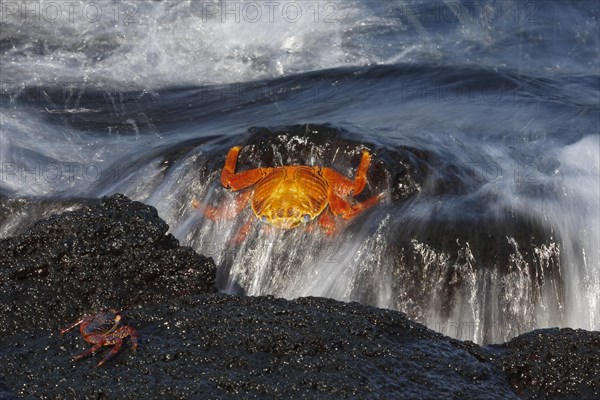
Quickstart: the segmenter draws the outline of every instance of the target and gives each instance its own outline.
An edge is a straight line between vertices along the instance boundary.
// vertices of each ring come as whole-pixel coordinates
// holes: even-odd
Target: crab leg
[[[130,335],[132,343],[132,351],[138,347],[139,340],[139,336],[138,332],[134,329],[128,326],[125,326],[112,333],[108,334],[103,337],[102,344],[105,345],[109,345],[114,344],[114,346],[109,353],[105,356],[103,360],[98,363],[97,367],[99,367],[112,358],[116,355],[122,346],[123,343],[123,339]]]
[[[357,195],[361,193],[364,189],[367,182],[367,178],[366,174],[370,166],[371,160],[371,156],[369,152],[363,149],[361,160],[357,169],[356,174],[354,181],[354,186],[353,195]]]
[[[87,315],[82,317],[81,318],[73,323],[62,329],[60,331],[61,336],[79,325],[89,318]]]
[[[343,218],[348,220],[353,218],[364,211],[378,203],[384,195],[383,194],[379,194],[368,199],[360,203],[352,205],[348,202],[341,198],[336,196],[331,199],[329,205],[331,210],[335,215],[339,215]]]
[[[319,225],[323,227],[327,235],[333,235],[336,231],[336,222],[333,215],[332,214],[329,210],[325,210],[320,216],[318,220]]]
[[[139,336],[138,332],[134,329],[130,327],[125,327],[130,337],[132,344],[132,351],[136,350],[138,346],[139,342]]]
[[[249,218],[240,229],[233,239],[231,241],[232,244],[239,244],[245,240],[252,227],[254,220],[253,218]]]
[[[96,368],[100,367],[105,363],[114,357],[118,352],[122,346],[123,342],[122,338],[121,340],[117,341],[114,346],[110,351],[96,366]]]
[[[354,180],[349,179],[331,168],[323,168],[322,173],[323,177],[329,182],[332,187],[333,192],[338,196],[345,197],[351,194],[355,196],[361,193],[364,189],[367,182],[367,178],[366,174],[370,166],[371,160],[371,156],[369,152],[363,149],[362,157],[356,172]]]
[[[241,172],[235,173],[235,169],[239,152],[241,148],[240,146],[235,146],[229,150],[224,167],[221,174],[221,182],[224,187],[236,191],[246,188],[256,183],[268,173],[269,168],[259,168]]]
[[[261,168],[235,173],[235,169],[239,152],[242,147],[236,146],[229,150],[221,175],[221,182],[224,187],[236,191],[241,190],[253,185],[265,176],[271,168]],[[196,209],[203,209],[204,216],[212,220],[221,219],[232,219],[238,215],[247,204],[248,200],[253,191],[248,191],[239,195],[235,200],[233,208],[223,204],[218,207],[214,207],[204,204],[197,200],[192,200],[192,207]]]
[[[225,219],[233,219],[242,211],[247,204],[249,198],[253,191],[248,191],[238,195],[235,199],[232,206],[231,203],[224,203],[217,207],[209,206],[195,199],[192,203],[192,207],[196,209],[201,209],[205,217],[212,220]]]
[[[99,343],[98,343],[84,352],[78,355],[73,357],[74,360],[79,360],[84,358],[95,352],[101,348],[103,344]]]

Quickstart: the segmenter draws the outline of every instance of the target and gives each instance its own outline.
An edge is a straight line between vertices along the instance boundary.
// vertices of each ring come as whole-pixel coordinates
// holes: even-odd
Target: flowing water
[[[182,1],[112,2],[1,1],[0,191],[4,209],[0,219],[0,237],[15,235],[46,215],[79,207],[83,202],[117,192],[154,206],[181,243],[214,258],[218,266],[219,290],[244,295],[323,296],[404,311],[414,319],[448,335],[481,343],[501,342],[530,329],[557,326],[600,330],[600,75],[599,4],[586,1],[457,1],[421,2],[389,1],[244,2]],[[190,206],[193,200],[229,208],[236,195],[221,188],[218,177],[229,147],[242,144],[238,170],[296,164],[327,166],[353,178],[363,148],[374,154],[367,187],[356,201],[384,192],[383,202],[342,226],[339,235],[328,236],[318,228],[278,231],[256,221],[244,239],[237,234],[253,215],[248,207],[233,219],[212,221]]]

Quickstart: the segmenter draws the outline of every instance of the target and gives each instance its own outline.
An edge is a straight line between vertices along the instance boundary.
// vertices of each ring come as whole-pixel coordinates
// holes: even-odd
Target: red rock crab
[[[109,353],[95,366],[99,367],[115,356],[120,349],[126,337],[131,337],[133,351],[137,348],[139,340],[138,332],[130,326],[122,325],[122,319],[119,311],[114,309],[107,309],[94,314],[86,315],[81,318],[60,331],[61,336],[72,329],[79,325],[81,334],[86,342],[93,344],[95,345],[80,355],[74,357],[74,360],[79,360],[88,356],[97,351],[103,346],[113,346]]]
[[[328,167],[302,165],[252,169],[245,171],[235,172],[237,160],[241,147],[235,146],[229,150],[221,176],[221,182],[224,187],[236,191],[242,191],[236,199],[233,207],[217,207],[205,206],[195,199],[192,203],[193,208],[203,208],[204,215],[209,219],[234,218],[249,202],[255,216],[260,220],[275,227],[288,230],[310,222],[316,219],[329,235],[336,231],[336,216],[349,220],[379,202],[383,194],[376,195],[362,202],[355,203],[350,199],[362,192],[367,182],[367,174],[371,161],[371,154],[364,149],[354,179],[350,179],[336,171]],[[250,227],[251,221],[245,224],[240,233],[243,237]]]

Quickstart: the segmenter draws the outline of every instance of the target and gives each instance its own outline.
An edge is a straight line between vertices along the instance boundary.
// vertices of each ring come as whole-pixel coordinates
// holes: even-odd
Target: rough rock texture
[[[430,155],[417,149],[403,146],[386,148],[369,145],[350,139],[344,130],[328,124],[306,124],[287,126],[275,129],[257,127],[249,129],[239,156],[237,165],[239,170],[261,167],[269,167],[285,165],[301,165],[310,164],[312,159],[327,160],[326,167],[331,167],[343,174],[351,175],[360,162],[363,148],[378,154],[367,172],[368,184],[364,192],[357,199],[365,199],[385,190],[389,192],[391,199],[398,201],[405,201],[418,193],[426,178],[428,171],[426,161]],[[210,156],[210,160],[217,160],[222,167],[221,155]]]
[[[518,394],[525,398],[540,399],[600,399],[600,332],[590,332],[582,330],[560,329],[555,328],[529,332],[511,340],[502,347],[506,352],[498,362],[506,372],[510,383]]]
[[[1,381],[0,384],[0,399],[7,400],[11,400],[19,398],[11,392],[9,390]]]
[[[598,370],[600,355],[597,332],[572,331],[568,329],[538,331],[523,335],[502,346],[489,349],[447,338],[407,319],[403,313],[325,299],[309,298],[290,301],[268,297],[236,297],[212,293],[215,273],[212,261],[179,246],[153,208],[117,195],[92,205],[44,220],[20,236],[0,241],[0,398],[286,398],[342,398],[497,399],[524,398],[597,398],[599,389]],[[76,362],[71,358],[90,347],[75,330],[61,337],[58,330],[85,313],[107,307],[131,306],[125,313],[126,322],[141,333],[141,346],[132,354],[127,340],[122,353],[101,368],[93,367],[105,353]]]
[[[58,322],[48,327],[41,327],[29,337],[12,335],[1,341],[4,351],[0,361],[0,374],[6,377],[7,385],[19,395],[46,396],[50,398],[71,398],[76,395],[99,399],[102,394],[110,398],[309,398],[391,398],[395,396],[425,399],[455,398],[502,399],[516,398],[499,369],[476,352],[466,351],[461,345],[408,320],[402,313],[376,309],[354,303],[346,304],[326,299],[311,298],[289,301],[265,297],[256,298],[221,295],[197,295],[178,299],[167,304],[141,306],[127,312],[128,323],[138,328],[143,342],[135,353],[126,350],[104,367],[94,368],[100,357],[74,362],[69,358],[89,347],[78,334],[57,335]],[[20,375],[10,374],[17,369]]]
[[[81,208],[85,202],[80,199],[59,199],[21,198],[7,197],[0,190],[0,239],[12,236],[16,236],[22,234],[39,220],[60,213],[67,211],[72,211]]]
[[[0,334],[31,329],[38,325],[44,326],[94,310],[109,307],[120,308],[151,301],[162,301],[188,293],[214,292],[215,267],[212,260],[198,255],[192,249],[181,247],[172,235],[167,235],[168,225],[160,219],[154,208],[138,202],[133,202],[121,195],[115,195],[96,204],[42,220],[22,235],[0,241],[0,290],[2,294],[0,321]]]

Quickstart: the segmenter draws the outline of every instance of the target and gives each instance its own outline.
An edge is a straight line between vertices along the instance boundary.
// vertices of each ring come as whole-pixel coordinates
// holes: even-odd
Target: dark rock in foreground
[[[214,292],[215,267],[212,260],[198,255],[190,248],[180,247],[178,241],[167,232],[169,226],[159,218],[155,208],[132,201],[121,195],[116,195],[73,212],[68,212],[42,220],[22,235],[0,241],[0,288],[2,299],[0,318],[0,335],[47,326],[88,312],[108,307],[122,308],[151,301],[161,302],[183,294]]]
[[[600,333],[565,329],[537,331],[524,335],[492,350],[447,338],[407,319],[403,313],[326,299],[308,298],[290,301],[268,297],[236,297],[212,293],[215,274],[213,262],[178,244],[153,208],[117,195],[99,203],[41,221],[22,235],[0,242],[0,398],[273,398],[306,398],[511,399],[518,394],[524,398],[599,398]],[[71,358],[90,347],[75,330],[61,337],[58,330],[85,313],[122,305],[132,307],[125,312],[126,322],[141,333],[141,346],[131,354],[128,339],[124,351],[101,368],[93,368],[105,353],[76,362]]]
[[[515,391],[525,398],[548,398],[565,400],[592,399],[600,399],[600,332],[590,332],[582,330],[560,329],[554,328],[534,331],[518,336],[502,346],[508,351],[499,361]]]
[[[97,397],[103,394],[109,398],[273,398],[409,398],[431,399],[452,398],[506,399],[516,398],[499,369],[476,352],[467,351],[461,345],[408,320],[402,313],[377,309],[355,303],[346,304],[326,299],[311,298],[289,301],[265,297],[238,297],[223,295],[200,295],[175,300],[168,304],[141,306],[127,312],[128,323],[137,327],[143,339],[137,352],[124,351],[103,368],[94,368],[100,357],[74,362],[70,358],[89,347],[78,334],[57,335],[58,321],[51,327],[41,327],[28,339],[16,334],[4,339],[0,371],[8,386],[20,395],[46,396],[50,398]]]

